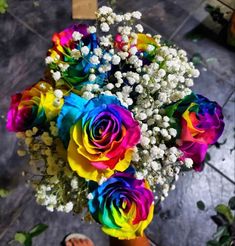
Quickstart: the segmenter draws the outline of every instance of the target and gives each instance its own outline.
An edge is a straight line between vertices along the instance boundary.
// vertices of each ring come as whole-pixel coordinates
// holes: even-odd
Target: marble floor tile
[[[176,43],[180,47],[184,48],[189,54],[192,57],[197,54],[201,57],[201,61],[206,69],[216,74],[216,76],[225,82],[231,84],[234,88],[235,82],[235,52],[231,51],[227,45],[225,44],[224,40],[221,40],[221,36],[213,32],[213,30],[208,29],[204,24],[200,23],[194,18],[192,16],[187,22],[181,29],[173,38],[172,41]]]
[[[148,1],[138,0],[140,1],[131,0],[129,1],[121,0],[116,3],[121,8],[126,11],[138,10],[142,12],[142,21],[149,26],[155,30],[157,34],[161,34],[165,38],[169,38],[172,34],[185,19],[188,15],[188,12],[184,10],[181,6],[174,4],[168,0],[160,0]]]
[[[163,246],[174,246],[178,245],[183,246],[201,246],[206,245],[206,241],[212,238],[213,233],[216,231],[216,227],[210,218],[210,216],[214,214],[213,208],[220,203],[227,203],[229,199],[234,193],[234,185],[229,182],[216,172],[209,167],[207,165],[203,172],[199,173],[193,172],[188,172],[182,177],[179,180],[176,184],[176,189],[170,193],[166,200],[162,203],[162,207],[158,214],[156,215],[147,231],[147,235],[157,243]],[[206,207],[205,212],[198,209],[196,203],[201,200],[203,201]]]
[[[46,55],[49,43],[47,43],[43,40],[40,39],[37,35],[33,33],[7,13],[7,14],[0,16],[1,27],[0,30],[0,36],[2,37],[0,43],[0,72],[1,76],[0,78],[1,88],[0,92],[1,104],[1,108],[5,102],[5,97],[9,97],[13,93],[15,93],[36,82],[40,79],[43,74],[44,68],[44,58]]]
[[[225,143],[218,148],[215,147],[217,146],[212,146],[209,151],[211,159],[209,162],[223,173],[228,177],[235,182],[235,124],[234,126],[235,118],[235,94],[234,92],[232,96],[230,99],[226,104],[223,109],[224,118],[225,126],[224,132],[218,142],[221,143]]]

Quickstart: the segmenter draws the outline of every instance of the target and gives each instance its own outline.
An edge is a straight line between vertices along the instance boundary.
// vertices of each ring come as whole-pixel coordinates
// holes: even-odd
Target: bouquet
[[[145,33],[142,25],[137,23],[142,14],[137,11],[121,15],[114,13],[111,8],[104,6],[97,11],[97,20],[95,25],[75,24],[61,32],[53,34],[52,45],[45,58],[46,68],[44,78],[23,91],[12,96],[11,103],[7,118],[7,129],[16,133],[21,144],[17,154],[23,156],[27,154],[32,171],[29,179],[35,190],[37,202],[51,211],[82,213],[83,217],[88,220],[93,219],[102,225],[102,230],[108,235],[122,239],[131,239],[141,236],[153,218],[154,204],[165,199],[170,191],[174,189],[180,172],[186,169],[203,170],[203,163],[208,147],[216,142],[222,133],[224,126],[222,110],[218,104],[192,92],[193,78],[199,77],[199,72],[188,59],[185,51],[161,42],[161,36]]]

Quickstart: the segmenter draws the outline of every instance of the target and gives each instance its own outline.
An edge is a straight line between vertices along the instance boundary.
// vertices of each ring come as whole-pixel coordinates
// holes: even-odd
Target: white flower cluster
[[[36,199],[37,203],[42,205],[46,206],[47,209],[52,212],[56,209],[58,211],[69,213],[70,212],[73,210],[73,202],[70,201],[65,204],[66,205],[59,204],[59,202],[58,197],[54,193],[53,195],[50,191],[53,189],[53,185],[51,184],[47,186],[43,185],[39,185],[36,190]]]
[[[132,160],[137,170],[136,178],[146,178],[149,182],[153,190],[158,193],[157,198],[162,200],[167,196],[170,189],[174,189],[174,181],[178,179],[179,172],[183,163],[187,168],[192,168],[192,160],[188,158],[183,162],[178,159],[182,154],[176,147],[172,147],[171,141],[177,136],[177,130],[171,127],[170,120],[164,113],[163,106],[171,103],[183,98],[191,93],[190,87],[193,86],[193,78],[199,77],[199,71],[194,67],[193,63],[189,62],[185,51],[174,47],[169,47],[165,45],[161,45],[161,35],[156,35],[146,34],[151,40],[155,40],[156,45],[148,44],[146,50],[153,55],[151,62],[144,64],[143,59],[144,54],[138,51],[137,47],[138,43],[138,34],[144,31],[141,24],[133,25],[128,24],[135,19],[140,19],[141,15],[139,12],[128,13],[123,15],[117,15],[108,7],[103,7],[99,9],[97,16],[100,23],[100,29],[108,35],[101,37],[102,42],[100,46],[108,47],[112,50],[114,65],[121,63],[129,64],[124,69],[120,66],[103,87],[96,94],[92,88],[86,88],[85,94],[93,97],[100,93],[117,96],[121,103],[132,111],[135,118],[139,121],[141,128],[141,139],[140,143],[135,149]],[[109,34],[112,25],[123,22],[117,26],[118,35],[123,45],[113,53],[114,45],[111,34]],[[156,191],[156,183],[161,187],[161,191]]]

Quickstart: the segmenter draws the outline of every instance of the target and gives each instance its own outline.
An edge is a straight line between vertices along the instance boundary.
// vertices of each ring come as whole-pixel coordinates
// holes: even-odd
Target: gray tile
[[[206,69],[216,74],[216,76],[222,78],[223,82],[230,83],[233,87],[235,84],[235,76],[234,78],[235,70],[235,54],[229,48],[225,43],[222,36],[215,33],[204,25],[200,23],[192,17],[188,21],[181,29],[176,35],[173,40],[177,45],[185,49],[189,54],[189,56],[193,56],[193,54],[199,53],[206,68]]]
[[[193,12],[196,9],[206,0],[196,0],[192,1],[178,0],[169,0],[171,3],[177,6],[179,6],[183,9],[187,11],[189,13]]]
[[[77,215],[61,213],[57,212],[52,213],[48,211],[43,207],[36,204],[35,199],[30,189],[26,190],[27,194],[27,200],[26,198],[21,202],[24,203],[24,208],[20,210],[20,214],[16,217],[12,217],[8,215],[8,221],[11,221],[11,226],[6,232],[4,236],[1,240],[1,245],[7,245],[7,242],[12,239],[17,231],[26,231],[31,229],[35,225],[39,223],[43,223],[48,225],[49,227],[44,233],[33,240],[33,245],[37,246],[46,245],[59,245],[65,235],[76,232],[85,234],[93,240],[97,246],[108,246],[108,237],[104,235],[101,231],[100,227],[95,223],[91,224],[86,222],[81,221],[81,217]],[[7,215],[5,212],[4,220]],[[14,243],[11,245],[19,245]],[[10,196],[8,199],[12,200]],[[18,192],[20,191],[18,188]]]
[[[148,230],[148,235],[160,245],[175,246],[175,245],[186,246],[197,246],[205,245],[207,241],[211,238],[216,229],[216,227],[209,217],[214,214],[213,208],[220,203],[227,203],[229,199],[234,193],[234,186],[209,167],[206,167],[202,173],[190,172],[186,173],[184,177],[180,177],[179,181],[176,184],[176,190],[172,191],[167,198],[162,204],[162,208],[158,215],[156,215]],[[206,204],[206,211],[201,211],[197,208],[196,204],[200,199]]]
[[[194,80],[194,85],[192,89],[195,93],[200,94],[204,96],[213,101],[217,101],[222,107],[226,101],[233,91],[234,87],[225,81],[223,77],[219,77],[214,73],[208,70],[206,71],[204,71],[203,67],[200,71],[200,77]]]
[[[217,168],[227,176],[231,179],[235,181],[235,124],[234,126],[235,118],[235,92],[223,109],[223,112],[225,119],[224,118],[225,124],[225,129],[223,134],[219,140],[220,141],[217,142],[222,143],[226,140],[225,144],[221,145],[219,149],[215,147],[216,146],[211,147],[209,152],[211,157],[210,163]]]
[[[49,45],[42,40],[36,35],[23,26],[18,22],[11,16],[9,14],[5,14],[0,16],[1,27],[0,32],[1,39],[0,44],[0,70],[1,78],[0,76],[1,89],[0,93],[1,103],[1,107],[4,107],[6,101],[5,97],[7,97],[11,94],[23,89],[27,86],[38,81],[43,74],[44,68],[44,59]]]
[[[43,76],[44,66],[44,59],[48,46],[48,44],[41,40],[33,33],[16,21],[13,17],[8,14],[0,16],[1,27],[0,32],[1,39],[0,44],[0,75],[1,73],[0,82],[1,86],[0,95],[0,115],[5,117],[10,103],[10,96],[26,88],[39,80]],[[4,118],[0,118],[0,129],[1,139],[5,140],[0,142],[0,167],[0,180],[6,184],[16,186],[20,181],[20,172],[24,167],[25,161],[23,161],[16,156],[17,144],[15,135],[6,131],[5,125],[6,123]]]
[[[161,0],[147,1],[141,0],[137,1],[133,0],[127,1],[122,0],[117,2],[120,7],[124,10],[128,11],[137,10],[141,11],[143,15],[142,17],[142,21],[149,26],[156,30],[156,33],[161,34],[165,38],[169,38],[172,34],[185,19],[188,15],[188,12],[184,10],[181,6],[174,4],[170,1],[166,0]]]
[[[16,16],[22,20],[27,24],[34,29],[44,37],[50,40],[53,33],[60,30],[64,29],[67,25],[71,24],[71,1],[62,0],[60,1],[51,0],[47,1],[40,0],[36,1],[32,1],[24,0],[20,2],[20,8],[17,0],[9,0],[9,11]]]
[[[27,25],[45,38],[48,42],[51,40],[53,33],[61,31],[72,24],[80,22],[80,20],[72,20],[72,7],[71,1],[63,0],[58,1],[54,0],[46,0],[48,1],[40,0],[34,1],[22,0],[20,3],[20,9],[18,6],[18,0],[9,0],[9,11],[15,16],[21,20]],[[105,4],[105,1],[98,0],[98,4],[101,5]],[[94,23],[94,21],[84,21],[87,23]]]

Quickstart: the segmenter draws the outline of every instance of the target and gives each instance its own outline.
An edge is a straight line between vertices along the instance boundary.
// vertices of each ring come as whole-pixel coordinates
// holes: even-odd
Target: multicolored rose
[[[153,194],[146,180],[137,180],[132,174],[126,173],[116,173],[90,193],[90,199],[88,203],[89,210],[94,219],[102,225],[102,230],[108,235],[122,239],[132,239],[139,236],[143,236],[143,232],[152,220],[154,208],[153,201]]]
[[[11,103],[10,108],[8,112],[7,119],[7,130],[16,132],[23,131],[30,129],[35,126],[42,126],[45,122],[49,122],[57,117],[63,104],[63,99],[60,99],[57,105],[53,104],[56,98],[53,89],[50,84],[43,81],[40,81],[32,87],[14,95],[11,98]]]
[[[152,61],[156,53],[156,49],[158,48],[158,45],[154,39],[146,34],[138,33],[136,43],[134,41],[133,37],[130,37],[128,41],[129,42],[124,41],[121,34],[117,34],[115,38],[115,44],[114,42],[115,47],[119,50],[124,50],[124,47],[128,47],[128,51],[129,50],[132,48],[136,48],[137,53],[136,51],[135,55],[139,56],[145,63],[149,63],[147,62]],[[142,54],[141,56],[139,55]]]
[[[97,37],[95,33],[89,33],[87,25],[82,24],[78,24],[70,27],[59,33],[54,34],[52,39],[54,46],[48,52],[48,56],[46,61],[50,70],[53,70],[52,75],[59,72],[54,79],[56,80],[56,87],[66,85],[70,88],[81,89],[82,85],[90,83],[94,83],[102,85],[104,81],[108,74],[100,68],[107,62],[103,59],[99,59],[107,52],[99,48]],[[97,54],[95,58],[93,57],[95,53]],[[96,75],[90,77],[91,74]],[[93,59],[96,61],[92,63]],[[98,62],[97,57],[99,60]]]
[[[205,158],[208,147],[208,145],[214,144],[222,134],[224,127],[224,123],[223,118],[222,109],[216,102],[210,101],[206,98],[200,95],[196,95],[192,93],[191,95],[187,96],[183,99],[165,108],[167,114],[175,124],[175,125],[179,130],[179,134],[177,142],[178,147],[183,153],[182,159],[187,158],[191,158],[194,163],[194,169],[197,171],[201,171],[203,168],[203,162]]]
[[[87,101],[72,93],[70,96],[66,97],[64,105],[57,123],[59,129],[59,133],[66,146],[68,142],[68,161],[72,170],[76,171],[78,175],[87,179],[96,181],[100,180],[102,176],[107,177],[111,176],[116,171],[123,171],[128,168],[132,158],[133,148],[140,140],[140,127],[138,122],[133,117],[131,112],[124,108],[116,97],[104,95],[100,95],[99,97]]]

